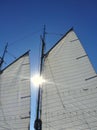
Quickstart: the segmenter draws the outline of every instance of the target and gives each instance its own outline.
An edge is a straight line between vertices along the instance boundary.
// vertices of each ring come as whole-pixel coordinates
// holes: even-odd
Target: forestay
[[[28,130],[28,129],[30,126],[30,70],[29,57],[29,53],[27,52],[3,70],[0,75],[0,130]]]
[[[53,48],[49,51],[45,57],[44,66],[42,74],[46,81],[44,85],[42,87],[42,116],[41,114],[42,122],[42,130],[97,130],[97,75],[92,66],[86,53],[73,29],[70,29],[66,34]]]

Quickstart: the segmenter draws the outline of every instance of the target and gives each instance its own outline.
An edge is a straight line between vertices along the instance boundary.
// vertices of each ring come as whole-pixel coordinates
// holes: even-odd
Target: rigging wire
[[[47,32],[46,33],[46,34],[51,35],[56,35],[63,36],[63,34],[59,33],[49,32],[51,33]]]
[[[36,34],[40,32],[40,30],[33,32],[26,35],[21,38],[18,39],[10,43],[9,46],[11,46],[16,43],[28,38],[28,37],[32,37],[31,36]]]
[[[4,50],[4,46],[2,44],[0,44],[0,48],[1,50],[0,51],[3,51]],[[2,53],[0,52],[0,53]],[[4,43],[5,44],[5,43]],[[1,55],[1,54],[0,55]]]
[[[16,43],[28,38],[29,37],[30,37],[40,32],[40,30],[33,32],[26,35],[21,38],[18,39],[8,44],[8,46],[11,46],[15,44]],[[8,51],[8,48],[5,53],[7,53],[12,57],[15,59],[16,59],[16,56],[15,56],[11,53]]]
[[[17,58],[13,55],[13,54],[8,51],[6,53],[8,54],[15,59]]]

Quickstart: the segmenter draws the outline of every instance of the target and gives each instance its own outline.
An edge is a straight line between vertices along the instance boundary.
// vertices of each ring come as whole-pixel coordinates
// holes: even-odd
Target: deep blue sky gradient
[[[47,50],[55,44],[57,40],[61,37],[60,34],[64,34],[67,31],[72,27],[74,27],[74,29],[82,43],[97,73],[97,0],[0,0],[0,56],[2,55],[5,44],[8,42],[9,46],[8,47],[8,52],[5,57],[6,66],[7,65],[12,61],[14,60],[13,56],[17,57],[24,53],[26,51],[30,49],[31,50],[30,55],[31,53],[30,57],[32,64],[32,73],[34,73],[39,70],[39,66],[40,62],[39,63],[40,45],[41,41],[40,40],[40,35],[42,34],[43,30],[43,26],[45,23],[46,27],[46,32],[48,33],[46,36],[46,45]],[[37,93],[33,93],[33,98],[36,94]],[[32,107],[33,110],[35,114],[35,111],[33,107]]]

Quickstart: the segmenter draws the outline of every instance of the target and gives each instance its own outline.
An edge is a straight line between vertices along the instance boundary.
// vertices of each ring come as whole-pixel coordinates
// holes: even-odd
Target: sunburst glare
[[[43,77],[38,74],[33,75],[31,78],[31,82],[34,84],[32,85],[39,87],[37,86],[41,85],[47,81],[43,78]]]

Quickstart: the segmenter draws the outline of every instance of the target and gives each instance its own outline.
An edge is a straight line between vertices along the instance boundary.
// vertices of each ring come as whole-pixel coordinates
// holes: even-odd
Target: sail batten
[[[16,60],[11,64],[4,69],[3,69],[1,74],[0,75],[0,120],[1,118],[0,125],[0,130],[8,129],[13,130],[13,129],[20,130],[18,129],[28,130],[30,122],[30,98],[22,98],[21,97],[29,96],[30,97],[31,93],[30,92],[30,68],[29,57],[29,53],[27,52]]]
[[[61,38],[55,46],[50,49],[45,57],[43,69],[42,74],[45,79],[47,82],[42,85],[42,117],[41,115],[42,121],[42,130],[55,130],[53,129],[60,130],[96,130],[97,128],[97,79],[97,75],[84,49],[79,39],[75,33],[73,29],[70,29],[67,34]]]

